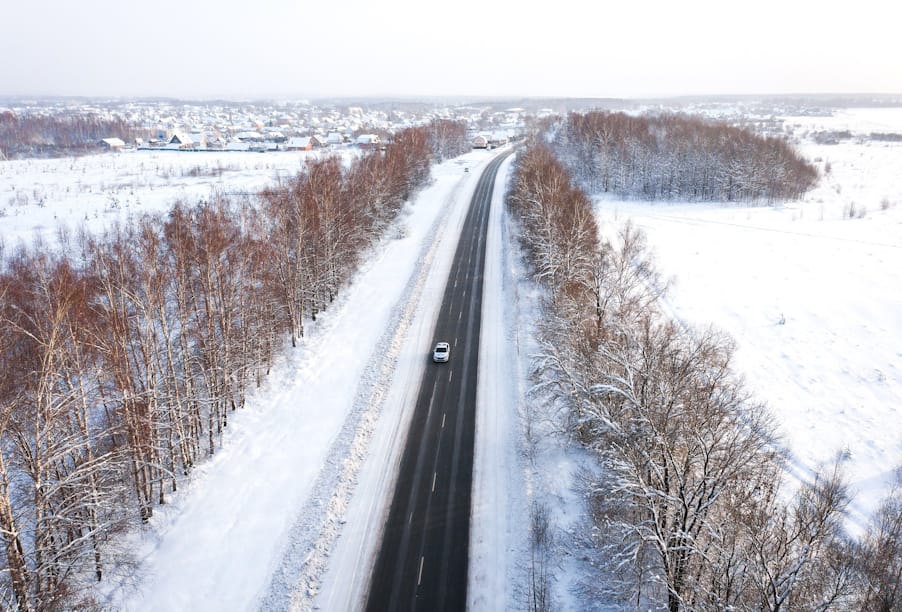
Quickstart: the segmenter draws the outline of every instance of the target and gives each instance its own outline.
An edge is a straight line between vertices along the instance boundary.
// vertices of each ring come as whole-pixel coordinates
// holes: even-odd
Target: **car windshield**
[[[447,352],[448,348],[449,347],[443,346],[437,346],[436,348],[436,352]]]

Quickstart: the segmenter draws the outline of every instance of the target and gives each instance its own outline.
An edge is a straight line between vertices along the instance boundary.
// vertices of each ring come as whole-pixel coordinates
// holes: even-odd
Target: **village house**
[[[206,137],[202,134],[187,134],[180,132],[174,132],[168,141],[165,147],[166,149],[181,150],[188,150],[206,147]]]
[[[362,149],[373,149],[378,148],[381,142],[379,136],[375,134],[362,134],[357,137],[356,142],[357,146]]]
[[[105,148],[112,151],[117,151],[122,149],[125,147],[125,143],[123,140],[113,137],[115,138],[105,138],[100,141],[100,145]]]
[[[306,136],[302,137],[290,137],[284,147],[285,150],[294,151],[310,151],[322,147],[323,145],[319,138],[315,136]]]
[[[259,143],[264,141],[264,138],[262,134],[256,131],[243,131],[235,134],[234,138],[239,141],[244,142],[252,142]]]
[[[264,140],[268,142],[281,143],[286,143],[289,138],[283,134],[280,130],[269,128],[264,131]]]
[[[210,149],[216,149],[220,150],[224,149],[227,143],[223,137],[217,133],[208,133],[206,136],[206,147]]]

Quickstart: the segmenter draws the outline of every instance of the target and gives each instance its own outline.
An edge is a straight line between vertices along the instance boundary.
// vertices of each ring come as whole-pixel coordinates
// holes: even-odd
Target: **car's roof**
[[[439,342],[436,344],[436,348],[441,347],[448,347],[450,346],[448,342]]]

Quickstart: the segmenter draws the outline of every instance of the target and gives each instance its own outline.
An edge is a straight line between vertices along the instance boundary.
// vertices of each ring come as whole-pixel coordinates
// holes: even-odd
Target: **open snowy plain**
[[[408,206],[394,231],[377,246],[335,304],[314,323],[298,349],[288,348],[264,386],[231,422],[220,448],[130,541],[141,567],[134,586],[106,585],[103,596],[111,608],[129,610],[355,609],[362,600],[406,421],[430,347],[434,318],[466,205],[489,152],[474,152],[433,168],[433,181]],[[646,230],[661,272],[674,281],[665,306],[688,325],[718,325],[737,338],[737,366],[752,390],[776,414],[799,479],[840,455],[854,492],[849,528],[863,526],[902,458],[902,188],[902,143],[861,140],[855,134],[902,131],[902,109],[847,109],[828,117],[787,117],[802,152],[822,170],[821,183],[802,200],[773,208],[601,201],[596,205],[604,232],[629,219]],[[521,412],[531,349],[528,334],[536,300],[510,248],[501,203],[509,161],[499,175],[489,239],[479,393],[469,602],[474,611],[524,608],[529,508],[536,501],[548,507],[556,536],[554,599],[564,609],[582,609],[574,593],[587,574],[572,551],[581,503],[571,484],[578,469],[564,441],[526,429]],[[8,248],[37,234],[53,240],[57,222],[96,229],[139,210],[165,210],[176,198],[197,202],[216,188],[231,193],[249,193],[300,169],[305,154],[175,153],[134,152],[73,159],[0,162],[0,234]],[[806,134],[820,129],[849,129],[854,136],[834,145],[815,144]]]
[[[780,423],[785,443],[794,456],[792,471],[800,478],[809,478],[813,469],[828,468],[839,456],[853,492],[849,528],[854,532],[861,528],[902,461],[902,181],[902,142],[869,141],[869,133],[902,133],[902,109],[845,109],[826,117],[786,117],[785,123],[799,141],[797,147],[821,172],[820,184],[801,200],[774,207],[750,207],[598,201],[601,224],[610,230],[628,218],[645,230],[656,253],[659,271],[673,283],[666,305],[682,322],[698,326],[714,325],[730,333],[737,341],[736,364],[756,396],[766,402]],[[810,136],[817,131],[849,131],[851,136],[838,144],[816,144]]]
[[[60,225],[76,232],[81,227],[97,229],[145,212],[167,210],[178,200],[193,203],[208,198],[214,190],[235,194],[253,193],[299,171],[307,157],[320,152],[196,152],[127,150],[121,152],[70,158],[13,160],[0,162],[0,234],[9,248],[18,240],[32,240],[36,234],[43,239],[55,239]],[[341,149],[343,155],[357,154],[353,149]]]

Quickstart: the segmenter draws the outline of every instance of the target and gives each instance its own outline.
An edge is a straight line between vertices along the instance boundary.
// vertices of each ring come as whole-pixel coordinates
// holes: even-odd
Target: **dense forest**
[[[758,136],[749,130],[686,116],[670,114],[636,116],[618,112],[590,112],[585,114],[571,113],[556,132],[553,145],[559,158],[575,179],[591,194],[608,193],[621,197],[654,200],[749,202],[772,202],[798,198],[814,185],[818,177],[816,169],[809,164],[782,139]]]
[[[623,609],[712,610],[901,610],[902,602],[902,489],[893,490],[860,540],[849,538],[843,527],[849,495],[838,465],[797,486],[786,482],[785,460],[770,412],[751,396],[732,366],[733,340],[715,329],[692,329],[668,318],[656,305],[666,286],[660,279],[642,233],[627,223],[612,240],[601,240],[589,198],[550,147],[534,143],[518,156],[507,205],[529,272],[544,294],[538,332],[541,349],[534,362],[532,399],[540,418],[554,423],[587,452],[596,468],[587,470],[583,493],[589,526],[587,565],[598,574],[582,597],[598,602],[612,602]],[[537,504],[531,515],[530,610],[553,610],[550,587],[555,569],[550,562],[547,509]]]
[[[102,139],[114,136],[133,142],[136,137],[146,137],[145,132],[120,117],[104,118],[93,115],[82,115],[66,117],[59,117],[39,115],[27,115],[19,117],[10,111],[0,111],[0,152],[9,158],[43,156],[63,156],[97,151],[98,144]]]
[[[429,179],[432,159],[459,153],[465,128],[447,121],[396,132],[386,151],[364,154],[346,165],[334,157],[308,160],[302,172],[254,197],[213,196],[206,202],[177,202],[167,214],[148,215],[99,235],[70,236],[67,251],[36,243],[4,255],[0,269],[0,555],[0,601],[5,609],[60,610],[94,606],[85,578],[127,580],[133,571],[121,541],[122,531],[149,518],[199,462],[215,452],[232,413],[243,406],[250,388],[261,385],[277,352],[304,336],[305,326],[335,299],[365,253],[392,223],[406,201]]]

